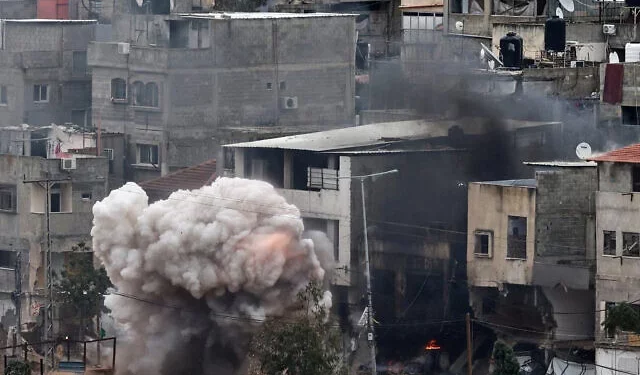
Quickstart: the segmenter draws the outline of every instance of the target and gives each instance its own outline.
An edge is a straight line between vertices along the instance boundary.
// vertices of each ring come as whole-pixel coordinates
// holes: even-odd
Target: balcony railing
[[[309,167],[307,170],[308,174],[307,185],[308,188],[317,189],[323,189],[338,190],[338,170],[332,169],[315,168]]]

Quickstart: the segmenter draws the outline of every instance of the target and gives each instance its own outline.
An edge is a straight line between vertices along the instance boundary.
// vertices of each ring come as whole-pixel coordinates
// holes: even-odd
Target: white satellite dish
[[[562,19],[564,18],[564,15],[561,7],[557,7],[556,10],[556,16]]]
[[[455,23],[455,27],[457,31],[463,31],[464,25],[465,24],[461,21],[458,21]]]
[[[573,0],[559,0],[560,3],[565,10],[569,12],[573,12],[575,9]]]
[[[576,154],[579,159],[584,160],[588,158],[592,155],[592,151],[591,147],[588,143],[584,142],[581,142],[576,148]]]

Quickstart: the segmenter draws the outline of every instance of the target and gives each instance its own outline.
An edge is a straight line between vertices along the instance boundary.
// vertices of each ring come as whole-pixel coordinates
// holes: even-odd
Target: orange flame
[[[425,350],[440,350],[441,348],[441,346],[437,344],[436,340],[434,339],[433,339],[429,341],[425,347]]]

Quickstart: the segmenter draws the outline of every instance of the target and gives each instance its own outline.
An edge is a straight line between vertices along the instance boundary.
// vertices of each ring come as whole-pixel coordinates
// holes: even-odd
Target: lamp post
[[[368,240],[367,222],[365,196],[365,180],[370,178],[374,179],[381,176],[398,172],[399,171],[396,169],[365,175],[343,177],[345,178],[356,179],[360,181],[362,204],[365,255],[365,272],[367,292],[368,302],[367,308],[368,326],[367,340],[369,341],[371,350],[371,369],[372,375],[377,375],[376,352],[376,348],[374,334],[373,317],[372,294],[371,282],[370,263]]]

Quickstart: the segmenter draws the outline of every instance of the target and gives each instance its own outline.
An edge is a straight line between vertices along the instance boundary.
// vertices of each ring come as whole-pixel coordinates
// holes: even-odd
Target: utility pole
[[[50,367],[54,368],[54,346],[47,342],[53,340],[53,283],[52,256],[51,242],[50,219],[50,189],[54,183],[66,181],[71,181],[70,177],[60,179],[53,179],[49,177],[49,172],[46,173],[47,178],[43,179],[28,180],[24,180],[23,183],[35,183],[45,189],[45,209],[46,231],[46,245],[45,268],[46,302],[44,320],[44,337],[45,359],[50,356]],[[47,362],[46,359],[44,362],[46,367]]]
[[[345,178],[356,179],[360,181],[362,202],[363,227],[365,254],[365,272],[367,292],[368,302],[367,310],[368,324],[368,328],[367,339],[370,345],[371,353],[371,371],[372,375],[377,375],[376,348],[374,332],[373,315],[372,290],[371,285],[370,260],[369,254],[368,237],[366,213],[365,194],[364,183],[367,178],[375,178],[384,175],[398,172],[397,168],[388,171],[365,175],[343,177]]]
[[[466,320],[466,327],[467,347],[467,351],[468,375],[472,375],[472,366],[473,368],[472,359],[472,343],[471,328],[471,324],[470,313],[466,313],[465,322]]]

